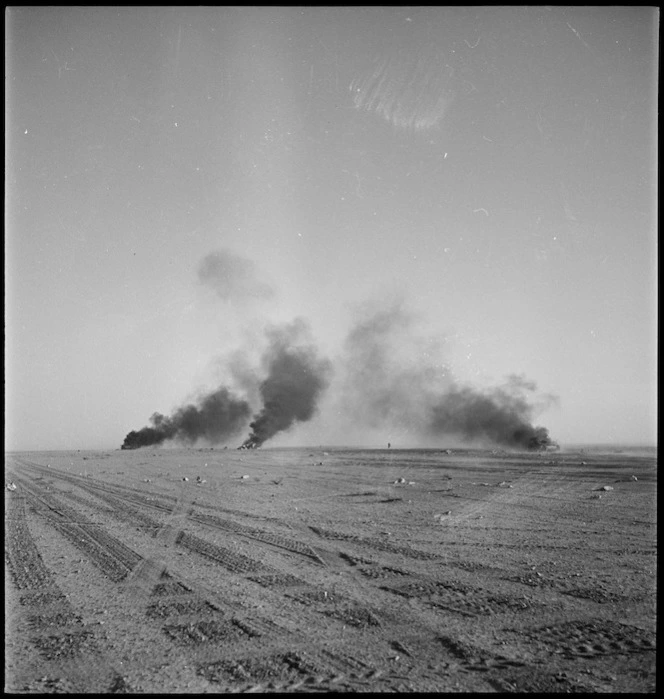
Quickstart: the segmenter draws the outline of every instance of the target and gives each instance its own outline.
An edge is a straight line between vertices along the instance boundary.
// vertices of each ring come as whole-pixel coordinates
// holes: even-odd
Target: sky
[[[144,428],[155,411],[167,416],[226,384],[259,410],[270,341],[286,326],[311,350],[311,364],[326,368],[315,408],[276,435],[268,444],[446,445],[450,435],[420,437],[417,427],[419,396],[454,384],[482,394],[507,385],[528,395],[528,415],[562,445],[576,443],[656,444],[657,256],[657,121],[659,9],[651,7],[11,7],[6,9],[5,78],[5,449],[118,449],[128,431]],[[391,409],[365,414],[367,394],[375,403],[389,392],[396,386]],[[379,355],[360,352],[355,342],[370,325]]]

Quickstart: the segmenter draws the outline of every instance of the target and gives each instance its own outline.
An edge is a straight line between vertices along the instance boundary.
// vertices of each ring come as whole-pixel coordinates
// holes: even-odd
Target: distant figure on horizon
[[[391,444],[389,441],[387,446],[389,450],[391,448]]]

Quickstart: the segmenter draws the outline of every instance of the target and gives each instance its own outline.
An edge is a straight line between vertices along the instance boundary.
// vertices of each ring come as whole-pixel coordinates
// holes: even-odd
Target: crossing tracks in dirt
[[[91,456],[77,475],[73,454],[66,468],[35,456],[7,456],[7,477],[17,488],[6,492],[6,563],[15,604],[10,625],[26,642],[26,652],[13,659],[5,688],[14,691],[122,692],[313,691],[597,691],[621,686],[603,677],[617,667],[627,679],[623,688],[649,687],[657,637],[645,621],[655,593],[648,588],[655,541],[647,507],[609,543],[598,534],[618,510],[600,509],[583,495],[589,484],[563,474],[512,473],[500,478],[477,470],[461,481],[458,468],[440,476],[422,460],[416,481],[431,483],[431,488],[410,487],[407,497],[370,499],[318,497],[310,489],[317,476],[309,474],[281,506],[273,495],[283,488],[283,476],[266,480],[252,475],[251,489],[234,480],[219,488],[198,487],[178,477],[156,478],[151,471],[120,478],[124,454],[95,463]],[[628,552],[621,560],[634,574],[619,578],[615,567],[607,569],[610,547]],[[223,456],[250,474],[252,454]],[[359,493],[374,492],[369,478],[352,472]],[[568,538],[546,536],[547,527],[559,520]],[[448,518],[435,520],[441,500],[454,510]],[[638,502],[633,482],[615,489]],[[264,450],[255,464],[263,470],[270,462],[270,451]],[[581,671],[589,661],[605,675],[589,675]],[[345,469],[343,456],[336,461],[335,478]],[[644,477],[636,486],[644,494],[650,486]],[[288,463],[284,452],[278,452],[277,467]],[[380,458],[373,455],[365,467],[374,469]],[[308,503],[300,514],[293,503]],[[444,479],[444,492],[434,486]],[[330,511],[329,502],[343,503]]]

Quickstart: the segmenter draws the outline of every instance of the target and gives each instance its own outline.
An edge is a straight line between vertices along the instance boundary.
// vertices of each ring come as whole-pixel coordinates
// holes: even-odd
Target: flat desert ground
[[[296,691],[655,692],[657,452],[585,450],[519,454],[476,450],[238,449],[148,448],[134,450],[11,453],[5,455],[5,495],[5,690],[13,692],[192,693]]]

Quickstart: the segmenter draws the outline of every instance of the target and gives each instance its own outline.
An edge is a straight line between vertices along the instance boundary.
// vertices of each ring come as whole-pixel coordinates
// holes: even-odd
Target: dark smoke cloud
[[[461,384],[453,377],[449,368],[442,360],[442,345],[422,339],[417,335],[415,319],[399,302],[386,309],[366,309],[349,333],[345,345],[344,365],[345,375],[342,384],[341,410],[352,419],[355,425],[362,424],[368,427],[399,428],[427,441],[453,438],[468,442],[493,443],[513,448],[536,449],[553,444],[546,428],[532,425],[532,416],[555,400],[552,396],[537,396],[535,383],[519,376],[510,376],[504,385],[485,390]]]
[[[190,404],[177,409],[169,418],[157,412],[149,419],[153,427],[145,427],[138,431],[129,431],[121,448],[128,449],[161,444],[166,441],[173,440],[191,445],[201,439],[213,444],[221,443],[238,434],[246,425],[251,413],[249,402],[235,396],[226,387],[222,387],[203,397],[197,405]]]
[[[256,448],[278,433],[287,430],[296,423],[308,421],[314,416],[319,398],[329,382],[332,367],[329,361],[319,357],[316,348],[311,342],[306,324],[300,318],[291,324],[268,330],[270,344],[263,357],[263,369],[268,374],[258,387],[263,401],[263,408],[254,418],[250,425],[252,432],[242,446],[246,448]]]
[[[276,295],[273,287],[261,279],[253,261],[226,250],[219,250],[209,253],[201,262],[198,269],[198,278],[201,283],[212,288],[222,300],[238,303],[268,299]]]
[[[268,344],[261,361],[263,380],[259,379],[257,372],[251,369],[239,353],[232,354],[228,364],[233,381],[245,394],[258,399],[262,406],[250,424],[251,433],[242,446],[246,448],[260,447],[264,442],[297,423],[308,421],[315,414],[318,400],[329,381],[332,363],[319,357],[304,320],[297,320],[292,323],[266,330]],[[200,440],[213,444],[223,443],[245,429],[253,412],[249,400],[237,396],[224,386],[202,397],[196,405],[191,404],[178,408],[169,418],[157,412],[150,418],[151,426],[127,433],[122,448],[129,449],[160,444],[171,440],[185,444],[193,444]]]
[[[519,377],[511,377],[507,385],[484,392],[467,386],[453,386],[431,407],[430,418],[427,428],[431,435],[457,435],[467,441],[489,442],[513,448],[537,449],[552,445],[546,428],[533,426],[531,421],[535,408],[529,401],[525,391],[536,391],[535,383],[523,380]]]

